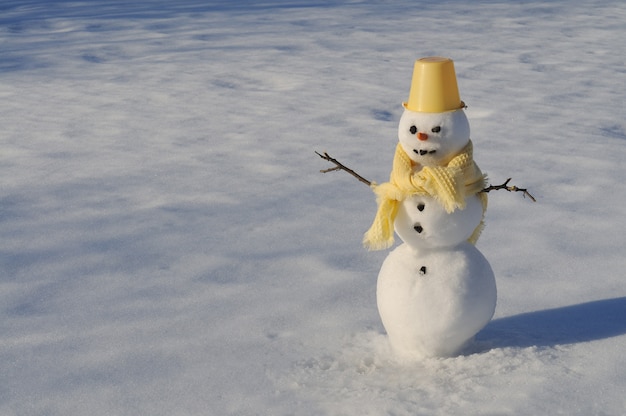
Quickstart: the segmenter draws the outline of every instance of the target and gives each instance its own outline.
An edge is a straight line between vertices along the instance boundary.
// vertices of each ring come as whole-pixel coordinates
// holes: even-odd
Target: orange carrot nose
[[[417,136],[418,140],[423,141],[429,140],[428,139],[428,135],[425,133],[420,132],[416,134],[418,135]]]

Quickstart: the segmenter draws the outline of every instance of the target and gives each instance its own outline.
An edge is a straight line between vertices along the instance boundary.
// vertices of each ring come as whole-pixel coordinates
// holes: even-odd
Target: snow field
[[[564,2],[360,2],[215,2],[146,0],[123,5],[107,0],[89,2],[10,0],[0,5],[0,168],[0,414],[7,415],[281,415],[522,415],[527,414],[624,415],[626,307],[623,218],[626,132],[623,110],[626,10],[620,1]],[[496,315],[464,355],[448,359],[431,359],[406,367],[390,358],[375,304],[376,275],[387,253],[368,253],[359,246],[375,211],[374,195],[345,173],[317,173],[329,166],[312,152],[327,151],[371,180],[387,180],[403,101],[407,98],[413,59],[436,54],[454,58],[479,166],[497,184],[509,177],[539,198],[535,205],[516,194],[492,194],[479,248],[494,268],[499,293]]]

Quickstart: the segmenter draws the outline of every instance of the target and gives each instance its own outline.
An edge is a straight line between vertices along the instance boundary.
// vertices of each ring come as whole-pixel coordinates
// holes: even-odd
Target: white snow
[[[431,2],[342,0],[236,1],[3,0],[0,10],[0,409],[1,415],[621,415],[626,414],[626,315],[624,205],[626,198],[625,56],[626,10],[621,0]],[[486,227],[477,246],[495,270],[499,299],[493,321],[479,334],[471,352],[454,358],[426,359],[407,368],[390,359],[375,300],[376,277],[387,252],[367,253],[360,244],[375,212],[374,193],[345,173],[318,173],[329,165],[313,153],[325,150],[370,180],[387,181],[414,59],[437,54],[454,59],[461,97],[467,105],[476,162],[495,185],[513,176],[512,184],[529,188],[538,203],[499,190],[490,196]]]
[[[395,231],[400,238],[416,250],[423,249],[427,250],[435,248],[445,249],[456,245],[469,239],[480,224],[483,217],[483,204],[478,196],[472,195],[464,199],[465,207],[461,209],[456,209],[450,213],[446,212],[445,207],[433,198],[429,196],[421,196],[417,195],[405,199],[399,206],[394,225]],[[418,234],[415,229],[415,225],[419,225],[423,228]],[[422,211],[417,207],[422,207]]]
[[[387,335],[388,343],[395,353],[393,359],[399,362],[420,360],[424,357],[447,357],[458,356],[467,345],[472,353],[474,346],[470,344],[474,337],[493,317],[496,304],[496,286],[493,272],[488,262],[476,247],[467,241],[454,246],[428,250],[417,249],[410,242],[395,248],[384,261],[379,274],[377,284],[377,302],[379,313]]]

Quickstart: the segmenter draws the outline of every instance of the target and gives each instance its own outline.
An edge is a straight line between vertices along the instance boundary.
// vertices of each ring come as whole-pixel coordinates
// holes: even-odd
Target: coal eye
[[[435,126],[437,127],[433,127],[431,131],[434,133],[437,133],[441,131],[441,127],[439,126]]]
[[[413,125],[414,126],[411,126],[409,130],[411,134],[416,134],[417,130],[417,127]]]

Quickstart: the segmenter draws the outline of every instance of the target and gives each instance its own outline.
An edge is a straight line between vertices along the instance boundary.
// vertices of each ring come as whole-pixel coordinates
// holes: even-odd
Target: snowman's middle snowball
[[[469,239],[481,222],[483,214],[483,206],[478,196],[473,195],[466,198],[466,205],[464,209],[458,209],[449,214],[434,198],[426,196],[416,196],[410,197],[401,202],[394,223],[394,228],[400,239],[415,249],[441,248],[454,246]]]

